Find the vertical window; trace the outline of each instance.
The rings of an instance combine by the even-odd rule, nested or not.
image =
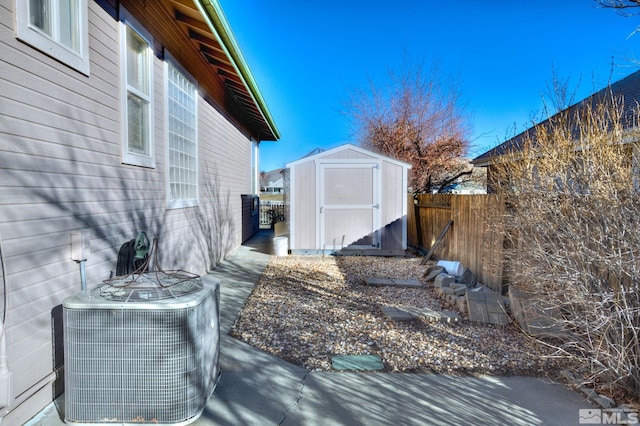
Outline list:
[[[23,41],[64,63],[88,75],[89,71],[88,38],[88,9],[87,0],[16,0],[17,24],[17,36]]]
[[[168,204],[170,208],[176,208],[197,205],[198,201],[198,160],[197,129],[197,87],[170,59],[165,62],[166,78],[167,120],[168,172]]]
[[[254,196],[259,194],[259,159],[259,142],[251,140],[251,183],[252,187],[251,192]]]
[[[122,128],[123,138],[123,163],[149,167],[155,167],[153,136],[153,73],[152,37],[138,23],[124,12],[121,32],[121,63],[123,124]]]

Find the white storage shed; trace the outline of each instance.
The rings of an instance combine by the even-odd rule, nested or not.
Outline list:
[[[407,177],[409,164],[378,154],[350,144],[346,144],[287,164],[289,172],[289,244],[292,254],[331,254],[402,255],[407,248]]]

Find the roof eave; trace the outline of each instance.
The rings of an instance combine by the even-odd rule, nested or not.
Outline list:
[[[471,164],[475,167],[487,167],[493,163],[493,158],[480,158],[482,159],[477,159],[471,160]]]
[[[359,152],[363,154],[376,156],[382,158],[391,163],[399,166],[408,170],[412,168],[412,165],[403,161],[372,151],[363,148],[349,143],[344,144],[316,154],[299,159],[285,164],[285,168],[289,168],[308,161],[312,161],[330,154],[334,154],[341,151],[349,149]]]
[[[276,140],[280,138],[280,133],[254,78],[242,54],[218,0],[193,0],[196,6],[217,38],[225,52],[231,60],[236,71],[249,91],[253,101],[259,109],[261,115],[271,132],[271,137],[263,140]]]

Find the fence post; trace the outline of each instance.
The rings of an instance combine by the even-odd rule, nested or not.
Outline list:
[[[413,223],[416,235],[416,244],[418,248],[422,248],[422,226],[420,223],[420,208],[418,205],[418,199],[414,194],[409,194],[409,199],[411,202],[413,209]]]

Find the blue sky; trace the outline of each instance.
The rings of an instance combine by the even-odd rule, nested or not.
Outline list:
[[[344,112],[350,93],[366,88],[369,80],[382,85],[387,78],[389,69],[400,71],[405,52],[414,60],[424,60],[426,70],[432,61],[438,62],[442,74],[454,76],[466,101],[465,109],[472,125],[470,157],[476,156],[528,127],[533,119],[540,116],[543,96],[552,79],[553,71],[562,78],[569,78],[569,87],[576,90],[576,102],[608,84],[639,70],[640,34],[629,37],[640,23],[640,16],[622,17],[612,10],[600,8],[594,0],[431,1],[326,0],[319,2],[284,0],[220,0],[236,39],[268,105],[282,136],[278,142],[263,142],[260,147],[260,170],[271,170],[302,157],[315,148],[330,148],[347,143],[357,144],[349,118]]]

